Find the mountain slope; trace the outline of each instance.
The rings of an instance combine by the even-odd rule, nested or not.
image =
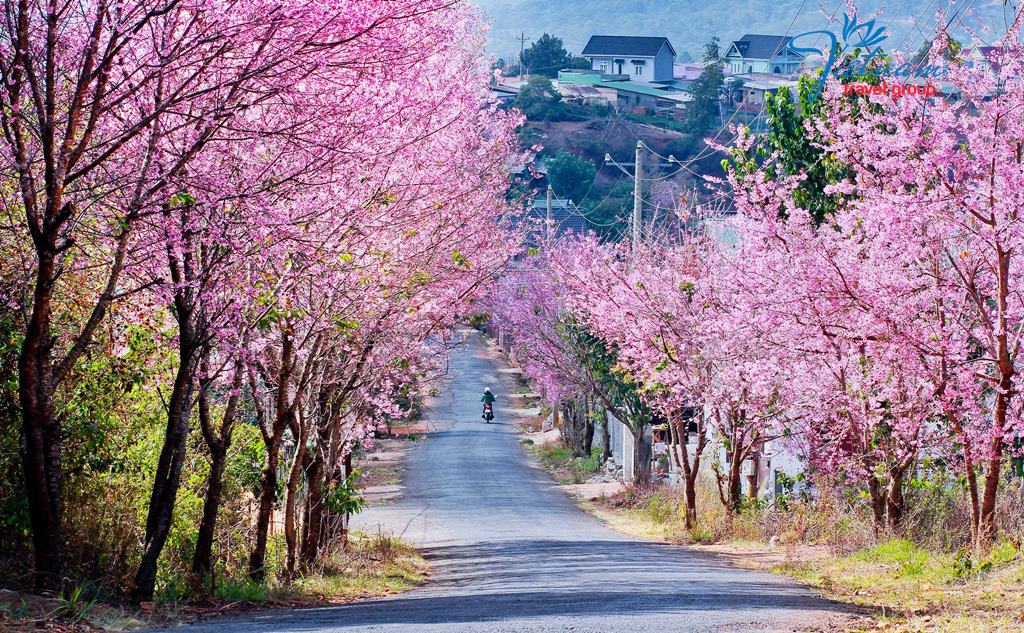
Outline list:
[[[592,34],[667,36],[680,54],[685,52],[699,59],[704,44],[717,35],[722,42],[723,53],[728,43],[746,33],[794,35],[806,31],[826,28],[828,15],[845,6],[845,2],[832,0],[721,0],[715,2],[704,0],[470,0],[482,7],[493,23],[490,39],[490,52],[495,56],[516,59],[520,48],[517,38],[523,32],[529,40],[536,40],[544,31],[561,37],[570,53],[579,54]],[[907,38],[900,50],[913,52],[924,38],[914,27],[914,20],[925,33],[932,33],[936,8],[948,6],[946,0],[891,0],[887,3],[876,0],[863,0],[857,3],[863,17],[882,6],[877,22],[889,25],[890,41],[900,42]],[[953,23],[974,27],[982,20],[997,32],[1005,31],[1002,2],[973,3],[968,0],[952,0],[952,6],[976,6],[972,16],[954,18]],[[959,36],[966,37],[962,26],[958,30]],[[946,15],[953,16],[954,10],[948,10]]]

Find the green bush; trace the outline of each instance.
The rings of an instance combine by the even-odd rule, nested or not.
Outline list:
[[[655,523],[663,524],[668,522],[674,518],[679,516],[679,508],[678,504],[674,498],[656,490],[648,499],[646,507],[647,513]]]

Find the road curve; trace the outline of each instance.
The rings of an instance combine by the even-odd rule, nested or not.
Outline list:
[[[539,632],[800,631],[829,630],[842,609],[783,577],[724,566],[717,558],[679,547],[637,541],[612,530],[578,508],[518,446],[515,413],[507,395],[514,391],[515,380],[476,332],[464,332],[466,340],[453,357],[445,392],[427,403],[427,415],[442,428],[411,453],[405,476],[406,493],[399,501],[374,507],[359,517],[357,528],[374,532],[380,527],[420,547],[432,565],[432,580],[424,587],[395,597],[335,607],[263,612],[182,627],[187,633],[265,632]],[[480,418],[479,394],[488,384],[497,395],[495,424],[485,425]]]

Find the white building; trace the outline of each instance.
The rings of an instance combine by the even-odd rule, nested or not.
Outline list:
[[[804,55],[791,49],[790,45],[792,37],[787,36],[747,34],[740,39],[732,42],[724,56],[729,69],[734,74],[761,73],[790,75],[799,71]]]
[[[673,68],[676,52],[666,37],[644,37],[596,35],[591,37],[581,55],[591,62],[591,68],[604,74],[627,76],[633,81],[649,83],[656,82],[673,82]]]

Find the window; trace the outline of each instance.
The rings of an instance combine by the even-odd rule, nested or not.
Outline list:
[[[607,72],[608,66],[608,62],[606,61],[601,61],[599,64],[599,68],[603,74],[604,73]]]
[[[635,66],[635,75],[638,76],[642,76],[643,74],[643,68],[644,68],[643,64],[634,64]]]

